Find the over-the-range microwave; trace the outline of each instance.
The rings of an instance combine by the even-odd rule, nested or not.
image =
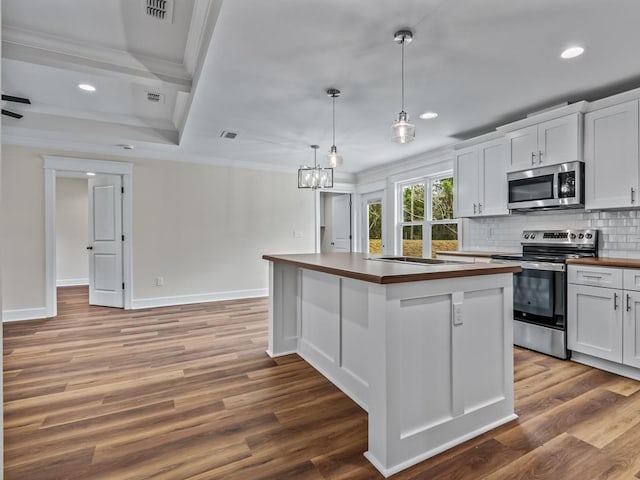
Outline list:
[[[554,165],[534,168],[527,170],[507,173],[508,189],[508,208],[512,210],[579,208],[584,207],[584,162],[575,161]]]

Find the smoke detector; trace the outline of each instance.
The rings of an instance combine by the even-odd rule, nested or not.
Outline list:
[[[172,23],[173,17],[173,0],[144,0],[143,5],[144,10],[146,15],[160,21],[167,23]]]
[[[231,139],[235,139],[236,138],[238,134],[234,132],[226,131],[223,130],[220,135],[221,138]]]

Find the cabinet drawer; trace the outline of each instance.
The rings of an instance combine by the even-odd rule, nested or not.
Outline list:
[[[568,265],[568,283],[577,284],[597,286],[621,289],[623,288],[623,270],[618,268],[598,267],[578,265]]]
[[[624,269],[623,285],[626,290],[640,291],[640,269]]]

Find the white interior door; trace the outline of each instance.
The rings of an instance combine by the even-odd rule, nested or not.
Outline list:
[[[337,195],[331,198],[332,206],[332,227],[331,246],[335,252],[351,252],[351,194],[344,194],[342,195]]]
[[[89,244],[87,248],[89,253],[89,304],[123,308],[124,304],[123,298],[122,233],[122,178],[118,175],[98,175],[89,179]]]

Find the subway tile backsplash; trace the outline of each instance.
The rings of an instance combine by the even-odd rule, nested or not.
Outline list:
[[[590,212],[565,210],[561,212],[557,211],[535,212],[520,213],[502,217],[468,218],[463,225],[463,246],[464,250],[520,251],[520,236],[523,230],[566,229],[594,228],[600,230],[599,255],[605,257],[640,258],[640,211],[633,210]]]

